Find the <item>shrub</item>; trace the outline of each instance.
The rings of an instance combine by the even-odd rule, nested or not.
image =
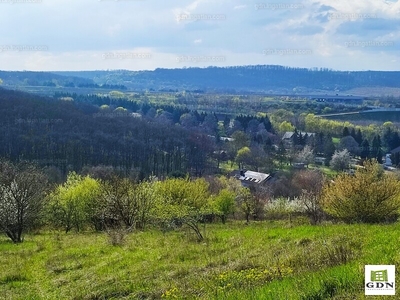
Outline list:
[[[327,267],[332,267],[346,264],[357,258],[361,251],[362,241],[352,236],[341,235],[334,238],[330,238],[322,240],[318,240],[314,241],[305,237],[295,243],[299,247],[292,253],[288,255],[288,261],[285,263],[295,270],[318,270]]]
[[[329,214],[346,222],[356,222],[373,223],[396,220],[400,206],[400,186],[398,181],[394,175],[384,173],[383,168],[375,161],[366,161],[363,168],[360,168],[356,171],[354,176],[346,174],[341,174],[331,183],[325,186],[323,190],[322,201],[323,209]]]
[[[290,198],[277,198],[279,199],[274,199],[269,202],[265,205],[265,215],[266,219],[274,220],[283,219],[289,219],[292,215],[301,213],[300,212],[300,208],[301,209],[298,201],[296,200],[290,200]]]
[[[305,215],[309,218],[310,222],[314,225],[321,222],[323,218],[323,212],[321,206],[321,193],[325,179],[323,173],[318,170],[305,170],[296,173],[292,181],[294,187],[301,191],[299,198],[299,202]]]
[[[222,189],[219,193],[214,199],[213,203],[212,204],[214,207],[217,213],[221,218],[222,223],[225,224],[227,217],[229,214],[234,213],[235,209],[235,194],[231,191],[227,189]]]
[[[121,246],[125,243],[129,230],[128,230],[124,228],[115,228],[111,229],[108,229],[106,230],[110,244],[114,246]]]

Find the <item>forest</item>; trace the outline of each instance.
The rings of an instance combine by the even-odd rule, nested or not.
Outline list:
[[[100,108],[87,103],[77,103],[72,101],[43,98],[18,92],[1,90],[1,97],[1,150],[1,156],[14,161],[24,160],[35,161],[42,165],[56,165],[64,174],[68,170],[80,170],[85,166],[95,166],[101,164],[118,168],[126,175],[130,172],[137,172],[137,176],[147,176],[152,173],[159,175],[166,174],[174,171],[185,172],[192,170],[199,172],[204,168],[207,161],[207,157],[212,151],[208,148],[211,143],[205,142],[210,138],[203,134],[198,134],[176,126],[166,118],[160,118],[157,123],[143,120],[121,112],[101,113]]]
[[[333,93],[341,92],[355,88],[377,86],[399,88],[400,72],[362,71],[337,71],[323,68],[319,69],[293,68],[275,65],[251,65],[252,66],[216,67],[198,68],[194,67],[175,69],[156,69],[152,71],[142,71],[138,72],[122,70],[110,71],[74,72],[55,72],[59,75],[76,76],[93,80],[97,83],[123,84],[132,89],[153,89],[157,90],[164,89],[182,89],[225,92],[243,92],[302,93],[308,93],[316,91],[323,91]]]
[[[84,169],[101,166],[111,167],[126,176],[140,180],[153,176],[164,178],[174,173],[199,177],[230,172],[234,166],[242,166],[259,171],[272,172],[282,169],[283,163],[312,161],[314,156],[324,156],[327,166],[335,151],[346,150],[362,159],[375,158],[380,162],[383,155],[400,146],[397,126],[392,121],[381,124],[356,125],[346,121],[338,121],[321,118],[309,112],[322,109],[333,111],[344,111],[350,108],[342,104],[322,104],[311,101],[300,101],[295,105],[284,100],[264,100],[266,112],[259,111],[260,106],[256,106],[247,114],[233,113],[238,106],[249,107],[255,98],[249,98],[223,95],[196,99],[194,95],[184,93],[172,98],[162,93],[158,95],[110,93],[106,95],[84,95],[59,93],[52,97],[43,97],[9,90],[1,89],[1,137],[4,142],[0,146],[1,156],[15,162],[27,160],[36,162],[41,166],[54,167],[62,179],[71,171],[80,172]],[[294,132],[291,146],[283,145],[281,139],[285,132]],[[227,109],[225,113],[213,111],[220,103]],[[303,157],[307,149],[312,149],[312,156]],[[305,136],[301,131],[315,133]],[[392,157],[397,165],[397,154]]]
[[[359,264],[364,260],[375,261],[368,252],[382,239],[380,223],[386,223],[386,232],[396,232],[400,206],[400,193],[396,168],[400,163],[400,152],[392,153],[392,171],[383,170],[384,155],[400,146],[399,128],[395,122],[357,125],[347,121],[330,120],[314,114],[319,111],[342,112],[355,107],[341,103],[318,103],[312,100],[179,92],[137,93],[114,91],[96,94],[58,93],[48,97],[0,88],[0,229],[4,234],[0,239],[1,262],[6,269],[0,273],[0,290],[2,295],[18,299],[64,298],[97,299],[128,297],[134,299],[177,299],[241,298],[284,299],[288,294],[293,299],[340,296],[357,297],[360,289],[351,287],[352,281],[360,281]],[[248,170],[267,175],[270,179],[264,184],[245,185],[239,175]],[[367,233],[372,227],[376,234],[373,240]],[[388,241],[386,255],[394,257]],[[345,279],[340,282],[332,281],[332,276]],[[284,290],[275,287],[282,282]]]
[[[71,87],[78,91],[83,88],[128,90],[133,91],[172,91],[185,90],[195,92],[242,93],[259,93],[292,95],[313,94],[327,94],[334,95],[338,93],[346,95],[348,90],[373,87],[391,90],[400,88],[399,83],[400,72],[390,71],[339,71],[323,68],[318,69],[294,68],[276,65],[251,65],[247,66],[223,67],[214,67],[200,68],[196,67],[169,69],[156,69],[152,71],[130,71],[126,70],[100,71],[86,71],[32,72],[23,71],[19,72],[0,71],[0,80],[4,85],[14,87],[49,87],[71,91]]]

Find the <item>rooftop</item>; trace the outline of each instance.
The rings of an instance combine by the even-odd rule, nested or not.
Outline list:
[[[256,172],[254,171],[245,171],[244,174],[244,176],[240,176],[239,178],[240,180],[248,182],[261,183],[265,181],[271,177],[271,175],[269,174]]]
[[[285,133],[282,138],[283,139],[291,139],[294,134],[294,132],[285,132]],[[305,136],[307,133],[307,136],[314,136],[315,134],[316,133],[306,132],[299,131],[297,132],[303,136]]]

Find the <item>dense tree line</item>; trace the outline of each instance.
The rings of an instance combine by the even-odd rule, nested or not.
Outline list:
[[[57,74],[79,76],[92,79],[96,78],[105,82],[111,80],[115,83],[124,82],[129,88],[140,89],[195,89],[223,91],[227,92],[252,91],[265,91],[272,90],[293,93],[293,88],[301,88],[307,90],[348,90],[353,88],[369,86],[376,86],[399,87],[400,72],[378,71],[336,71],[325,68],[316,69],[294,68],[275,65],[253,65],[249,66],[217,67],[198,68],[194,67],[179,69],[157,69],[153,71],[142,71],[138,72],[125,70],[80,72],[57,72]]]
[[[133,173],[142,178],[152,175],[165,176],[173,171],[188,172],[193,172],[199,175],[209,166],[208,158],[213,152],[212,138],[200,132],[193,132],[173,124],[160,117],[157,122],[139,118],[135,118],[118,110],[107,114],[93,104],[71,101],[63,101],[39,97],[14,91],[0,90],[0,110],[2,115],[0,133],[0,156],[5,157],[13,161],[20,161],[24,160],[35,161],[41,165],[54,165],[60,168],[64,174],[71,170],[79,171],[85,166],[106,165],[121,169],[125,174]]]
[[[1,120],[0,136],[4,142],[0,147],[0,155],[14,161],[28,160],[44,165],[57,167],[65,177],[68,171],[80,171],[83,167],[105,165],[118,169],[124,174],[143,179],[152,174],[161,178],[173,172],[188,173],[199,176],[205,173],[213,173],[218,172],[219,163],[227,159],[234,160],[241,148],[249,146],[251,159],[242,160],[250,167],[272,170],[273,166],[272,156],[273,142],[276,138],[273,127],[267,114],[230,116],[225,114],[222,124],[219,124],[218,116],[214,113],[199,112],[172,105],[154,105],[150,103],[133,101],[123,98],[104,97],[96,95],[58,94],[56,99],[42,97],[0,89],[1,110],[4,116]],[[249,142],[241,143],[241,136],[236,136],[238,142],[234,144],[221,140],[221,136],[229,136],[241,131],[249,138]]]
[[[79,84],[78,87],[90,88],[111,89],[122,90],[126,90],[127,88],[127,87],[123,85],[111,84],[101,84],[101,85],[93,83],[81,83],[83,84]],[[71,84],[68,85],[71,86]],[[68,86],[67,84],[66,86]]]
[[[4,84],[11,85],[41,86],[49,86],[53,84],[56,85],[56,83],[62,86],[67,86],[69,82],[74,85],[85,84],[89,84],[94,83],[92,79],[73,76],[63,76],[48,72],[21,71],[0,71],[0,77]]]

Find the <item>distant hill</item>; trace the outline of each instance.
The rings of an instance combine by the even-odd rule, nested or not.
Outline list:
[[[64,76],[48,72],[19,71],[0,71],[0,78],[5,86],[55,86],[69,86],[88,85],[93,84],[93,80],[87,78],[71,76]]]
[[[103,92],[106,90],[110,91],[113,90],[123,91],[127,89],[124,85],[97,84],[90,78],[85,78],[84,76],[64,75],[47,72],[17,71],[0,71],[0,83],[2,87],[14,90],[19,90],[31,93],[47,96],[52,96],[56,92],[76,93],[83,94],[94,94]]]
[[[344,93],[351,89],[374,88],[392,88],[388,90],[400,88],[400,71],[336,71],[328,69],[316,69],[294,68],[272,65],[255,65],[253,66],[218,67],[170,69],[157,69],[153,71],[129,71],[125,70],[103,71],[59,72],[53,72],[58,75],[77,77],[93,80],[97,84],[119,84],[135,90],[146,90],[165,91],[178,89],[226,92],[256,92],[290,94],[321,93]]]

